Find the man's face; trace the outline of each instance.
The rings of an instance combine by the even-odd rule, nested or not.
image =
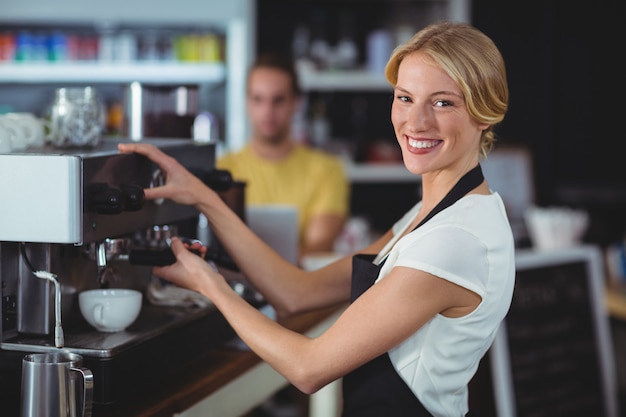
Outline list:
[[[297,108],[298,100],[291,88],[291,81],[287,73],[271,68],[257,68],[249,75],[247,94],[247,106],[248,114],[252,127],[254,138],[269,143],[278,143],[290,139],[291,124],[293,116]]]

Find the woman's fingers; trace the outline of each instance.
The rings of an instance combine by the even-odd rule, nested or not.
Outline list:
[[[171,238],[170,243],[170,247],[177,258],[182,251],[187,251],[187,249],[184,244],[180,238],[175,236]]]
[[[118,150],[123,153],[136,153],[144,156],[156,163],[162,169],[167,172],[172,168],[179,164],[175,159],[161,151],[161,150],[152,144],[140,143],[120,143],[118,146]]]
[[[128,143],[119,143],[118,146],[118,150],[123,153],[137,153],[145,156],[153,160],[156,158],[158,153],[162,153],[156,147],[150,144]]]
[[[144,156],[156,163],[164,173],[166,178],[165,184],[161,186],[147,188],[144,190],[146,199],[152,200],[161,198],[172,199],[177,202],[184,204],[193,204],[194,200],[185,195],[190,184],[190,178],[192,177],[176,159],[166,154],[152,144],[128,143],[122,143],[118,145],[118,150],[123,153],[136,153]]]

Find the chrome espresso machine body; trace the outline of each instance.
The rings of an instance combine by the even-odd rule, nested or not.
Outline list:
[[[164,181],[164,174],[149,159],[136,154],[119,154],[116,147],[120,140],[105,139],[93,150],[73,150],[36,149],[20,154],[0,155],[0,290],[2,305],[0,312],[0,390],[3,410],[8,407],[4,399],[18,399],[22,357],[27,353],[46,352],[60,348],[84,356],[84,365],[94,373],[94,403],[98,405],[118,402],[166,377],[168,373],[203,354],[208,349],[224,343],[234,334],[219,312],[210,305],[167,306],[150,303],[145,295],[146,289],[155,278],[151,276],[151,265],[159,264],[168,253],[166,238],[174,234],[195,238],[198,214],[194,208],[167,201],[145,201],[143,190]],[[100,333],[90,327],[82,317],[78,305],[78,294],[82,291],[99,287],[132,288],[144,292],[144,300],[139,318],[127,330],[116,333]],[[175,158],[193,172],[210,178],[215,166],[215,145],[194,143],[184,139],[144,139]],[[55,275],[60,287],[60,304],[56,302],[55,286],[48,280],[38,278],[32,271],[46,271]],[[60,347],[55,325],[58,312],[62,318],[63,338]]]

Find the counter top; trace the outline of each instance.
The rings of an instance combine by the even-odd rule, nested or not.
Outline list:
[[[254,353],[248,350],[238,350],[234,348],[224,348],[209,351],[202,358],[172,374],[167,382],[147,392],[143,393],[130,401],[112,405],[94,405],[93,417],[171,417],[185,411],[215,394],[221,389],[245,374],[252,371],[258,366],[266,364]],[[296,316],[279,322],[288,328],[301,333],[312,335],[320,325],[329,325],[330,320],[334,320],[340,309],[336,307]],[[142,377],[138,376],[139,384]]]
[[[166,417],[194,415],[215,416],[225,417],[224,411],[219,409],[223,404],[228,410],[227,415],[233,416],[243,414],[236,411],[235,402],[252,401],[246,387],[237,381],[245,380],[250,384],[262,385],[268,383],[265,374],[259,383],[259,375],[253,375],[257,370],[269,366],[251,351],[224,348],[209,351],[202,358],[172,374],[168,382],[127,402],[109,406],[95,405],[93,417]],[[321,324],[325,328],[332,323],[341,310],[340,308],[331,308],[294,317],[280,322],[292,330],[308,334],[323,331],[318,328]],[[626,290],[607,287],[605,297],[607,313],[614,318],[626,320]],[[207,403],[205,408],[216,413],[186,413],[186,411],[203,403]],[[224,395],[225,388],[231,392]],[[241,395],[245,388],[246,395]],[[263,401],[259,397],[259,403]]]

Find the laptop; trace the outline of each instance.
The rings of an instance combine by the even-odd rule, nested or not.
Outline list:
[[[247,224],[252,231],[284,258],[288,261],[294,264],[298,264],[299,249],[298,212],[296,207],[287,205],[250,205],[246,207],[245,219]]]

